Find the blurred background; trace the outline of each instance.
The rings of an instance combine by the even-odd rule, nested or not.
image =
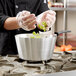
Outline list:
[[[60,46],[64,44],[68,45],[69,44],[73,46],[73,49],[76,49],[76,0],[48,0],[48,5],[49,9],[56,11],[57,15],[56,13],[56,22],[54,27],[52,28],[55,29],[54,31],[68,30],[71,30],[71,33],[66,34],[58,36],[57,43],[58,46]]]

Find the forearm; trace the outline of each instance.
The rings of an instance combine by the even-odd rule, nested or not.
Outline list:
[[[17,17],[11,17],[7,18],[4,24],[4,28],[7,30],[14,30],[20,28],[18,25],[16,18]]]

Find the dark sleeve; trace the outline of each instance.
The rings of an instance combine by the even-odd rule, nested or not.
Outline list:
[[[39,10],[40,14],[41,13],[45,11],[49,10],[48,5],[48,4],[47,0],[41,0],[41,4]]]
[[[4,28],[4,24],[5,20],[10,16],[6,16],[3,12],[3,9],[0,1],[0,31],[4,31],[5,30]]]

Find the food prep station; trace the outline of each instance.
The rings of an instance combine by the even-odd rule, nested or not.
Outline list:
[[[54,52],[52,59],[51,59],[47,61],[40,61],[36,62],[26,61],[19,59],[20,58],[16,55],[10,56],[12,55],[4,56],[5,57],[0,56],[0,76],[37,76],[35,75],[40,76],[44,76],[42,75],[47,76],[45,75],[49,74],[49,76],[53,76],[53,73],[54,74],[57,74],[55,75],[54,76],[57,76],[58,73],[61,73],[61,75],[66,72],[68,73],[68,71],[72,72],[70,71],[75,71],[76,69],[76,53],[74,52],[64,52],[66,53],[60,52]]]
[[[62,52],[64,51],[59,51],[59,48],[58,51],[54,51],[54,47],[56,42],[56,40],[58,33],[55,37],[54,35],[51,41],[50,39],[50,43],[48,39],[48,44],[50,44],[54,42],[53,46],[52,44],[53,49],[49,46],[50,48],[46,47],[46,46],[47,44],[44,46],[41,47],[41,49],[38,47],[40,47],[42,43],[44,45],[44,41],[43,43],[44,40],[46,44],[46,42],[44,39],[40,45],[40,43],[36,45],[34,45],[36,41],[34,43],[32,42],[35,40],[31,39],[29,42],[29,39],[25,40],[26,39],[21,40],[21,43],[18,40],[17,42],[18,38],[17,37],[16,43],[18,44],[17,49],[19,50],[19,54],[18,55],[14,55],[0,56],[0,76],[67,76],[65,75],[70,76],[76,76],[76,52],[75,48],[73,52],[73,49],[72,51],[68,51]],[[64,11],[63,20],[63,28],[62,28],[64,31],[68,29],[66,29],[67,21],[66,23],[67,19],[66,21],[67,17],[66,19],[67,16],[66,15],[68,10],[76,10],[76,8],[70,9],[72,8],[66,8],[68,7],[66,6],[70,7],[69,1],[67,6],[66,5],[66,0],[63,1],[64,0],[60,0],[63,2],[61,3],[54,3],[50,9],[54,10],[55,11]],[[66,35],[64,34],[62,34],[60,38],[58,36],[58,40],[62,42],[62,44],[67,44],[66,43]],[[28,44],[28,48],[26,48],[25,47],[26,44]],[[33,46],[33,48],[32,48],[33,50],[30,49],[29,46],[30,45],[30,47]],[[35,61],[32,61],[29,59],[34,59]],[[60,47],[61,43],[58,42],[58,43]],[[49,52],[49,58],[45,55],[48,55]],[[32,43],[34,44],[33,45],[31,44],[31,46],[30,44],[30,42]],[[24,58],[27,59],[29,60],[23,60]],[[46,51],[46,52],[44,56],[44,51]],[[37,59],[41,61],[36,61],[36,60]],[[19,44],[19,43],[22,44],[22,46],[20,45]],[[46,49],[43,48],[45,47],[48,48]],[[22,56],[23,54],[21,53],[24,53],[24,56]],[[50,1],[54,1],[52,0],[47,0]],[[48,53],[47,50],[48,49],[49,49],[51,50],[48,50]],[[33,51],[34,52],[30,53],[32,51]],[[51,55],[53,54],[53,56],[50,56]],[[56,27],[55,30],[57,30]],[[60,39],[61,37],[62,41]],[[39,53],[39,48],[40,50],[40,51]],[[37,58],[35,57],[36,55],[37,57]],[[40,60],[42,58],[43,60]],[[29,52],[27,52],[28,51],[29,49]],[[22,59],[19,58],[21,57]],[[43,58],[45,57],[46,59]],[[53,0],[55,1],[57,0]],[[54,32],[53,34],[55,34]],[[68,42],[70,42],[69,40]],[[56,47],[55,49],[57,49]],[[26,51],[24,50],[26,49]],[[67,0],[68,1],[70,0]],[[19,47],[20,46],[22,47]],[[35,47],[37,48],[34,48]]]

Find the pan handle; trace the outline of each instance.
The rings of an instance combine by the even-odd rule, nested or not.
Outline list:
[[[67,33],[72,32],[70,30],[66,30],[64,31],[56,32],[54,33],[58,35],[57,36],[63,33]]]

